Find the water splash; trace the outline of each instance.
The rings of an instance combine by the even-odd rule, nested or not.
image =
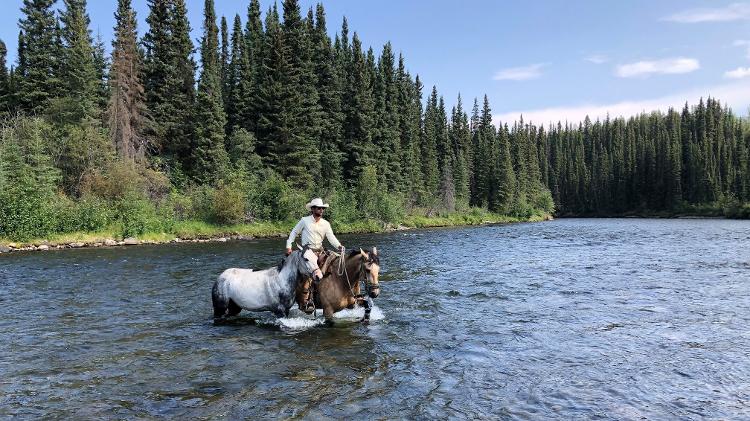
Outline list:
[[[276,319],[275,323],[281,328],[293,330],[305,330],[322,325],[325,321],[322,310],[316,310],[316,319],[309,315],[305,315],[300,312],[294,312],[288,317]],[[365,309],[359,306],[352,309],[345,309],[334,314],[334,319],[342,321],[346,321],[357,322],[363,318]],[[375,305],[372,309],[370,316],[371,321],[383,320],[385,316],[381,309]]]

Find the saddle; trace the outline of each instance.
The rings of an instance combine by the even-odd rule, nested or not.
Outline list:
[[[318,265],[321,270],[323,279],[330,274],[331,264],[340,254],[326,250],[322,250],[318,255]],[[308,314],[315,311],[315,298],[318,293],[318,289],[320,280],[311,280],[308,290],[303,290],[303,293],[308,294],[308,298],[304,308],[300,308]]]

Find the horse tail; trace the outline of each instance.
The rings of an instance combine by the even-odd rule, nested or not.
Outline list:
[[[220,318],[226,315],[229,302],[226,292],[226,279],[220,275],[215,282],[212,289],[212,299],[214,311],[214,318]]]

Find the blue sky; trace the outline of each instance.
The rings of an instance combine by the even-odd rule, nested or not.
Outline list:
[[[577,1],[554,0],[529,2],[433,0],[429,1],[378,0],[374,1],[324,0],[331,34],[338,30],[343,16],[348,18],[351,31],[357,31],[364,44],[373,46],[377,52],[388,39],[403,55],[412,74],[419,74],[426,86],[425,96],[433,84],[451,105],[460,91],[468,108],[473,98],[488,94],[497,121],[508,121],[521,115],[538,123],[560,120],[578,121],[584,116],[625,115],[697,101],[700,96],[714,95],[744,116],[750,105],[750,2],[669,0]],[[8,44],[10,61],[14,61],[21,0],[3,0],[3,13],[0,17],[0,38]],[[111,37],[116,0],[88,0],[93,32],[100,31],[107,41]],[[231,19],[239,12],[244,21],[248,0],[216,0],[217,13]],[[200,37],[203,0],[187,0],[195,39]],[[147,13],[146,0],[133,0],[143,32]],[[304,11],[316,2],[301,0]],[[263,12],[272,2],[261,0]]]

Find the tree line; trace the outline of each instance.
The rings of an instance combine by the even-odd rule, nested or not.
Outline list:
[[[426,95],[419,77],[411,75],[402,56],[388,42],[378,52],[364,47],[356,32],[351,35],[346,18],[332,39],[328,32],[323,4],[302,12],[298,0],[285,0],[261,13],[259,0],[250,0],[245,17],[217,18],[213,0],[204,0],[202,37],[197,47],[191,42],[186,0],[149,0],[145,36],[138,38],[136,15],[129,0],[118,0],[111,54],[107,55],[102,39],[92,35],[86,0],[65,0],[58,11],[53,0],[24,0],[19,27],[17,63],[8,67],[5,44],[0,40],[0,111],[5,116],[0,148],[0,192],[5,202],[2,235],[31,229],[28,221],[49,219],[49,227],[35,233],[94,228],[130,214],[166,215],[163,219],[197,218],[223,222],[290,218],[289,211],[310,194],[322,195],[349,207],[349,220],[357,215],[393,222],[406,211],[431,215],[476,207],[521,216],[553,209],[553,195],[558,208],[565,213],[603,212],[713,200],[731,194],[743,199],[736,181],[727,182],[724,166],[730,165],[734,179],[747,180],[747,149],[738,120],[711,100],[705,111],[680,115],[681,168],[668,167],[674,150],[663,143],[674,135],[672,118],[656,115],[544,129],[521,122],[494,126],[487,96],[468,113],[460,96],[450,111],[435,86]],[[716,126],[734,123],[731,158],[709,156],[728,136],[716,137]],[[657,195],[672,188],[673,171],[680,172],[680,195],[657,203]],[[62,227],[66,215],[104,215],[89,222]],[[704,168],[712,171],[709,186],[701,185]],[[114,204],[121,207],[108,213],[101,209]],[[664,182],[653,183],[651,177],[662,177]],[[94,206],[86,212],[70,209]]]
[[[736,116],[716,99],[707,98],[691,108],[687,103],[680,111],[671,108],[666,112],[653,112],[632,117],[600,120],[593,123],[588,118],[576,126],[559,124],[546,131],[532,127],[531,131],[537,133],[538,147],[544,153],[540,160],[542,176],[552,193],[560,213],[572,215],[614,215],[637,211],[679,211],[710,204],[734,208],[750,201],[750,140],[746,122]],[[744,210],[735,208],[732,216],[750,216],[746,205]]]

